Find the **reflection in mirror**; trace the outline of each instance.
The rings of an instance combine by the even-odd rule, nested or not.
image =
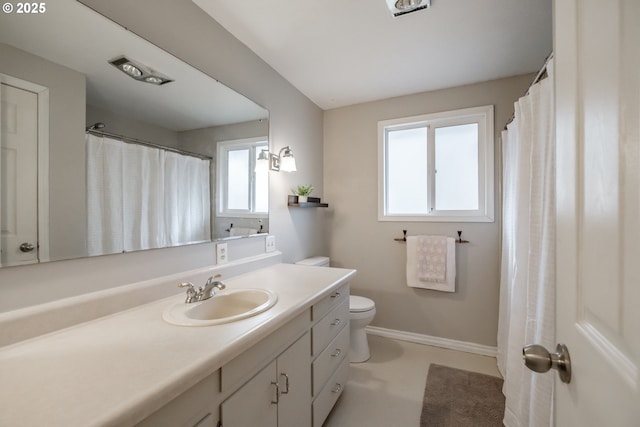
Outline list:
[[[9,266],[200,242],[257,232],[268,232],[268,213],[263,207],[267,185],[248,167],[244,169],[246,184],[226,181],[233,173],[219,173],[218,142],[224,142],[226,146],[241,145],[250,140],[268,144],[268,112],[251,101],[74,0],[58,0],[41,15],[0,14],[0,112],[2,116],[0,142],[0,184],[1,266]],[[251,195],[246,207],[228,210],[220,202],[226,196],[217,190],[238,188],[240,184]]]

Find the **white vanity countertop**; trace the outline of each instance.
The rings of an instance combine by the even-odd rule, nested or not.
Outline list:
[[[203,327],[187,327],[170,325],[162,319],[162,313],[167,306],[184,300],[184,293],[12,345],[0,348],[0,426],[125,426],[137,423],[243,352],[352,278],[356,270],[312,267],[287,264],[278,264],[225,280],[228,289],[243,288],[264,288],[277,293],[278,301],[274,307],[256,316],[228,324]]]

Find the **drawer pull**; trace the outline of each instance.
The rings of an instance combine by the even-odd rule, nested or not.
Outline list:
[[[271,381],[271,384],[275,386],[276,392],[276,396],[275,401],[273,400],[272,399],[271,404],[279,404],[279,399],[280,391],[279,386],[277,382]]]
[[[341,353],[341,349],[336,349],[336,351],[332,354],[330,355],[333,357],[338,357]]]
[[[285,378],[285,385],[286,389],[283,391],[281,391],[281,394],[288,394],[289,392],[289,378],[287,374],[283,372],[283,373],[280,374],[280,376],[284,376]]]
[[[329,325],[333,326],[337,326],[340,325],[341,321],[341,320],[337,318]]]
[[[340,292],[336,292],[329,297],[333,298],[338,298],[341,294]]]
[[[334,393],[338,393],[342,391],[342,385],[340,383],[336,383],[336,385],[334,389],[331,391]]]

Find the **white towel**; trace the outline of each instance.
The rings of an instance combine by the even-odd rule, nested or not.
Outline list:
[[[437,290],[445,292],[455,292],[455,278],[456,274],[455,257],[455,239],[451,237],[446,237],[446,263],[445,278],[443,282],[434,281],[435,275],[431,275],[431,280],[425,280],[420,277],[419,269],[418,250],[418,238],[423,236],[409,236],[407,239],[407,264],[406,268],[407,280],[407,285],[412,287]]]
[[[429,282],[446,283],[447,250],[447,236],[417,236],[417,258],[418,278],[422,281]]]
[[[257,229],[238,227],[232,227],[230,230],[230,236],[241,236],[257,234]]]

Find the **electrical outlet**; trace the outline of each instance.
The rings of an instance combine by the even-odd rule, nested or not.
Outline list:
[[[273,235],[268,235],[265,240],[265,252],[274,252],[276,249],[275,236]]]
[[[224,264],[228,262],[228,254],[227,243],[218,243],[216,246],[216,262],[219,266],[219,264]]]

